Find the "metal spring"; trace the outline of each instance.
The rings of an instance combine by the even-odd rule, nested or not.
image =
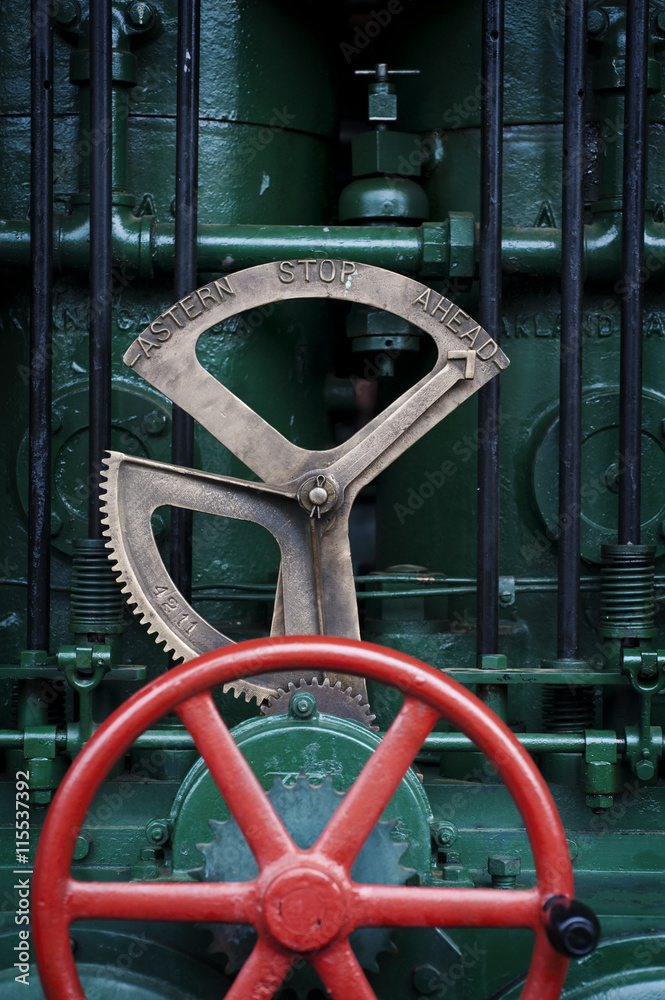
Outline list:
[[[75,541],[72,569],[71,608],[70,630],[76,634],[113,634],[122,632],[123,602],[121,590],[109,560],[103,539],[80,539]]]
[[[642,545],[602,545],[600,633],[605,638],[649,638],[657,635],[654,625],[655,603],[654,583],[656,546]]]
[[[596,693],[594,687],[583,685],[568,686],[556,684],[545,684],[543,688],[542,697],[543,724],[546,732],[580,732],[594,727],[595,721],[595,707]]]

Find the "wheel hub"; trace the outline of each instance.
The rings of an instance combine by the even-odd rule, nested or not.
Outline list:
[[[346,904],[343,889],[330,875],[322,871],[305,867],[296,867],[277,875],[268,886],[263,896],[263,913],[269,933],[283,946],[299,953],[315,951],[330,943],[343,927],[346,919]]]

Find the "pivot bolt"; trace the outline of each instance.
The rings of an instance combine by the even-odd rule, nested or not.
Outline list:
[[[310,491],[308,495],[311,502],[316,505],[322,505],[328,500],[328,494],[324,487],[320,486],[316,486]]]
[[[502,888],[514,888],[519,874],[521,870],[521,862],[520,857],[500,855],[491,855],[488,859],[488,871],[491,876],[493,887]]]
[[[319,518],[322,513],[327,513],[334,505],[337,499],[337,491],[333,482],[323,474],[318,474],[308,477],[301,485],[298,491],[298,499],[301,506],[313,517]]]

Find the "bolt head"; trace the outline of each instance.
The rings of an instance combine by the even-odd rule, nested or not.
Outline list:
[[[517,876],[521,870],[521,860],[519,857],[498,855],[493,855],[488,858],[488,873],[493,876],[506,877]]]
[[[446,850],[442,852],[443,857],[443,861],[445,865],[453,864],[457,865],[461,864],[461,856],[459,851],[451,850]]]
[[[651,760],[643,759],[638,761],[635,767],[636,776],[642,781],[647,781],[652,779],[655,775],[655,766]]]
[[[324,487],[317,486],[310,490],[308,496],[311,503],[317,506],[324,504],[328,498],[328,494]]]
[[[604,33],[607,27],[607,18],[603,11],[599,9],[593,9],[588,12],[587,19],[587,30],[590,35],[597,37]]]
[[[167,842],[170,836],[171,832],[169,823],[165,820],[160,819],[150,820],[146,827],[146,836],[149,842],[157,847],[161,846]]]
[[[452,863],[447,863],[441,867],[441,874],[443,881],[461,882],[469,877],[463,865]]]
[[[74,0],[65,0],[65,2],[59,3],[55,15],[55,19],[58,24],[63,27],[72,27],[77,23],[81,15],[80,5]]]
[[[452,845],[457,838],[458,834],[457,829],[453,823],[446,821],[442,821],[431,825],[431,836],[436,846],[440,848],[446,848]]]
[[[91,844],[90,838],[84,834],[79,834],[76,841],[73,856],[74,860],[81,860],[87,856],[90,850]]]
[[[155,436],[161,434],[167,429],[168,421],[166,414],[156,410],[147,414],[142,421],[142,428],[145,433],[151,436]]]
[[[293,719],[309,719],[316,713],[317,705],[315,697],[310,692],[297,692],[292,695],[289,704],[289,713]]]
[[[134,28],[141,30],[145,30],[153,24],[155,19],[155,14],[151,5],[141,0],[134,0],[126,9],[125,16],[128,24]]]

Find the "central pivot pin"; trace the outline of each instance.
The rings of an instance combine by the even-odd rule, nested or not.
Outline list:
[[[333,481],[324,474],[317,474],[308,478],[301,485],[298,491],[298,499],[302,507],[309,512],[310,517],[319,517],[331,509],[337,500],[337,488]]]
[[[262,901],[265,920],[270,934],[285,947],[301,953],[317,950],[328,944],[341,930],[346,918],[346,908],[341,888],[332,878],[323,872],[303,867],[290,870],[277,876],[266,890]]]
[[[324,487],[317,486],[310,490],[308,495],[311,502],[316,505],[319,506],[325,503],[328,498],[328,494]]]

